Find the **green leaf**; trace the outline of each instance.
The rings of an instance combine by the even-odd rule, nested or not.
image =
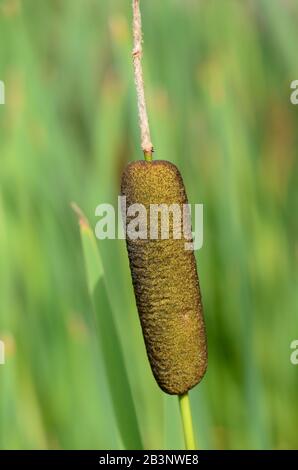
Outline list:
[[[104,359],[105,368],[112,400],[120,435],[126,449],[143,449],[142,441],[129,381],[119,339],[106,289],[103,266],[94,235],[87,220],[80,211],[80,231],[86,268],[88,289],[92,300],[95,315],[99,341]],[[78,212],[78,207],[73,208]]]

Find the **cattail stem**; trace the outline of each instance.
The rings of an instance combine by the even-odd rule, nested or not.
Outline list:
[[[141,136],[141,144],[144,154],[145,160],[152,161],[153,147],[151,140],[149,124],[146,105],[144,86],[143,74],[141,61],[142,59],[142,26],[139,0],[133,0],[132,4],[133,8],[133,41],[134,41],[132,54],[133,58],[134,72],[138,106],[139,121]]]
[[[185,444],[186,450],[196,450],[196,446],[194,434],[190,404],[188,392],[182,395],[179,395],[179,401],[181,416],[182,421],[183,425]]]

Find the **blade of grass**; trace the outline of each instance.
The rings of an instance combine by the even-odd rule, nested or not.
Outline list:
[[[107,294],[105,283],[103,266],[94,235],[87,220],[78,207],[73,204],[73,208],[79,216],[80,228],[81,237],[86,269],[88,289],[93,304],[98,332],[98,336],[101,347],[112,400],[119,429],[120,434],[125,448],[130,449],[143,449],[142,441],[135,408],[118,335],[113,318],[113,314]]]

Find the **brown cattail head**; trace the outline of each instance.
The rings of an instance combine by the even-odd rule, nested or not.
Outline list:
[[[205,373],[207,365],[207,346],[200,291],[195,259],[193,251],[185,249],[185,243],[192,241],[185,237],[182,226],[183,217],[180,222],[182,235],[179,239],[174,234],[177,227],[173,217],[169,219],[169,239],[161,239],[161,230],[158,228],[158,239],[150,239],[150,232],[156,234],[156,227],[152,227],[152,220],[149,216],[152,205],[166,204],[168,208],[174,204],[179,206],[182,214],[183,206],[188,203],[182,178],[176,166],[166,161],[156,161],[151,162],[139,161],[128,164],[123,173],[121,192],[126,198],[127,208],[133,204],[141,204],[146,208],[145,225],[147,224],[147,238],[137,239],[126,238],[131,271],[136,300],[148,356],[154,376],[161,389],[170,394],[183,394],[200,382]],[[125,222],[127,229],[133,217],[125,215]],[[187,220],[190,228],[190,217],[188,213]]]

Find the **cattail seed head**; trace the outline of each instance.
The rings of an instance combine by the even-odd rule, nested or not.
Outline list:
[[[175,239],[174,217],[169,219],[169,239],[150,239],[150,233],[156,227],[150,227],[150,207],[154,204],[179,205],[182,214],[183,206],[188,203],[182,178],[176,166],[166,161],[156,161],[151,162],[139,161],[128,164],[123,173],[121,191],[126,198],[127,207],[133,204],[142,204],[146,209],[147,227],[148,235],[146,239],[133,239],[127,237],[127,247],[136,301],[148,356],[154,376],[161,389],[170,394],[184,394],[203,378],[207,365],[207,346],[200,291],[195,259],[193,251],[185,249],[186,238],[181,227],[181,238]],[[127,216],[125,222],[127,228],[132,218]]]

